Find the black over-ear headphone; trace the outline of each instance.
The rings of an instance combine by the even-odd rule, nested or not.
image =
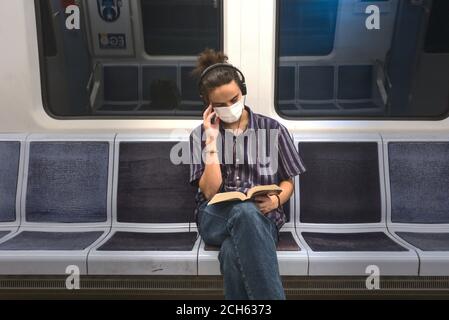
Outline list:
[[[236,71],[241,77],[239,85],[243,96],[247,95],[247,89],[244,75],[243,74],[239,69],[232,65],[228,63],[217,63],[208,67],[202,72],[198,85],[199,92],[201,92],[201,88],[204,77],[211,71],[217,68],[224,67],[230,68]]]

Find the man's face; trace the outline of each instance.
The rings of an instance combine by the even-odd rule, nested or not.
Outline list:
[[[229,107],[239,101],[242,97],[242,92],[237,84],[234,80],[229,83],[216,88],[210,92],[209,96],[209,100],[213,108],[220,107]]]

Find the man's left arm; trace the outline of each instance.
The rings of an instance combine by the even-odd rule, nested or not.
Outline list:
[[[277,146],[278,152],[278,169],[279,185],[283,190],[279,195],[279,201],[276,195],[256,197],[256,203],[261,211],[261,212],[265,214],[277,208],[280,200],[280,205],[285,204],[290,198],[294,189],[294,184],[293,180],[295,176],[304,173],[306,169],[302,160],[295,146],[293,139],[285,126],[279,124],[278,132],[278,142]]]
[[[289,200],[293,193],[294,187],[294,183],[292,177],[287,180],[281,181],[278,186],[283,190],[278,194],[279,198],[275,195],[264,195],[255,197],[256,204],[261,212],[265,214],[277,208],[279,204],[279,199],[281,206]]]

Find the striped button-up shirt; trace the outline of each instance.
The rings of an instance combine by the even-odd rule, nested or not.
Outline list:
[[[219,128],[220,134],[217,143],[222,179],[222,183],[219,192],[239,191],[245,193],[252,187],[259,185],[279,184],[280,182],[293,177],[306,171],[304,164],[287,129],[276,120],[260,114],[255,113],[246,105],[249,116],[247,129],[242,134],[235,136],[229,128],[225,130],[220,121]],[[205,140],[203,123],[194,129],[190,135],[190,184],[197,186],[205,168],[204,158]],[[286,221],[286,216],[281,207],[267,213],[267,217],[273,220],[279,230]],[[207,200],[199,188],[195,198],[196,202],[195,217],[198,225],[198,207]]]

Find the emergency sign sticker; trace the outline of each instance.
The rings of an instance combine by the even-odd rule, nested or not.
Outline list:
[[[125,34],[105,33],[100,33],[99,35],[99,39],[100,49],[126,49],[126,36]]]

